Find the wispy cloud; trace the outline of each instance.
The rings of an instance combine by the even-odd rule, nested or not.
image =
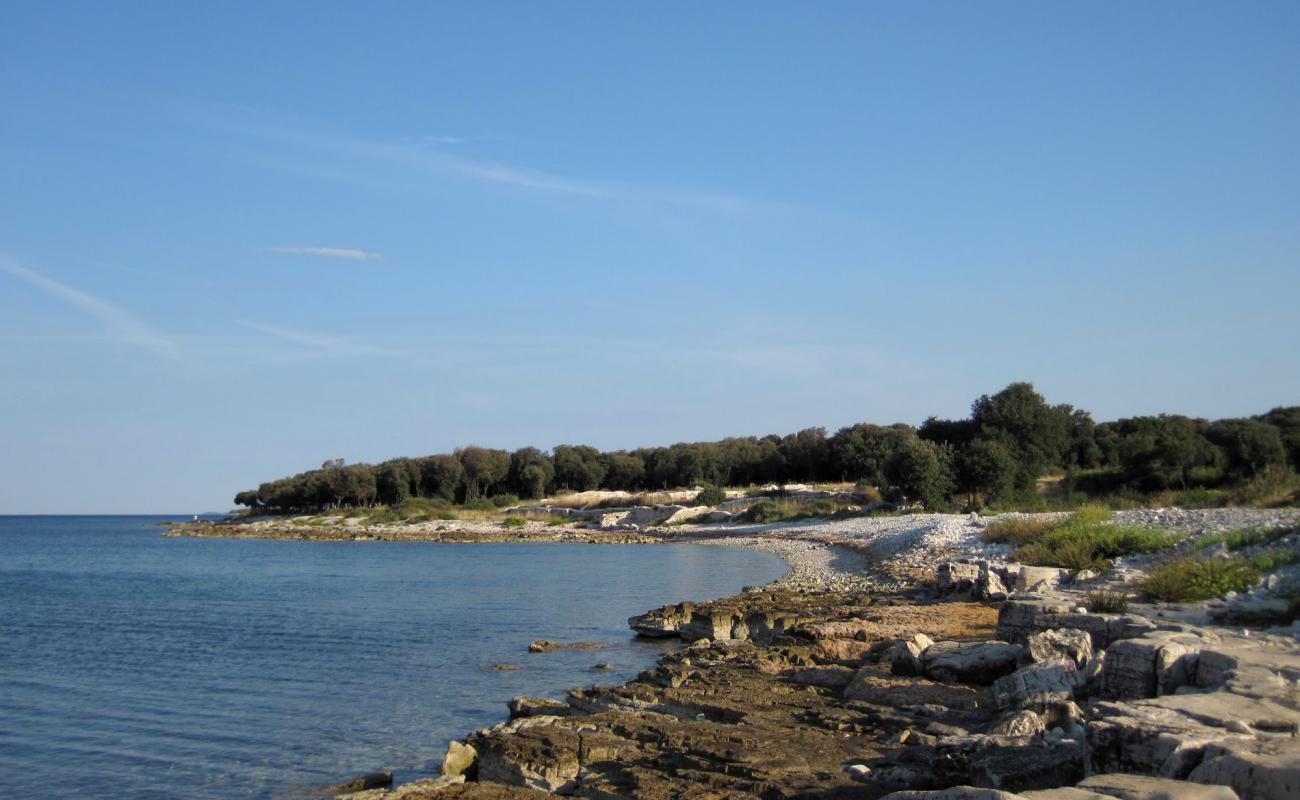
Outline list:
[[[737,194],[586,178],[454,153],[444,145],[462,144],[468,141],[452,136],[432,136],[403,140],[383,140],[345,136],[322,131],[313,124],[239,107],[222,107],[219,114],[211,107],[190,108],[186,114],[192,121],[209,128],[291,147],[294,159],[301,159],[308,151],[327,156],[333,170],[341,159],[401,169],[405,174],[418,173],[440,177],[460,177],[482,183],[547,194],[658,205],[721,213],[744,213],[793,210],[790,204],[760,200]]]
[[[404,355],[401,351],[369,345],[338,337],[313,333],[247,320],[239,320],[240,324],[247,328],[306,348],[314,354],[328,356],[400,357]]]
[[[367,251],[361,249],[322,247],[294,247],[278,246],[266,248],[267,252],[286,255],[306,255],[348,260],[369,261],[383,260],[384,257],[382,253]]]
[[[145,349],[161,357],[173,360],[178,358],[178,350],[174,341],[153,329],[145,323],[111,302],[48,277],[9,258],[0,256],[0,270],[44,291],[103,323],[107,334],[118,341]]]

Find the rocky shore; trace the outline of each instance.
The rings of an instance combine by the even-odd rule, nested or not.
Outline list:
[[[563,700],[519,697],[509,702],[510,720],[450,744],[442,775],[391,789],[365,789],[354,798],[521,798],[557,794],[582,797],[833,798],[1300,798],[1300,626],[1261,628],[1257,610],[1296,577],[1284,570],[1242,596],[1195,604],[1131,604],[1122,614],[1087,610],[1097,592],[1126,593],[1148,564],[1144,559],[1121,560],[1103,575],[1010,564],[1006,547],[982,543],[983,518],[960,515],[913,515],[767,526],[688,526],[663,530],[607,530],[611,540],[742,546],[777,552],[792,568],[778,583],[709,603],[671,605],[628,620],[636,635],[680,639],[682,646],[628,684],[572,690]],[[1232,528],[1300,526],[1300,512],[1228,509],[1207,511],[1141,510],[1116,514],[1125,523],[1177,529],[1195,538]],[[513,539],[565,535],[540,527],[501,535]],[[1300,547],[1300,533],[1275,540]]]

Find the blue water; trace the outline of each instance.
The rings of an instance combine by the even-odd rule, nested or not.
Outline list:
[[[780,577],[785,567],[769,554],[715,547],[539,544],[442,545],[429,543],[255,541],[161,537],[157,517],[0,517],[0,773],[7,798],[301,798],[357,772],[394,768],[400,781],[436,771],[448,740],[505,718],[504,701],[516,693],[561,696],[567,687],[624,681],[652,663],[664,646],[631,638],[626,617],[665,603],[724,595]],[[536,638],[606,642],[603,650],[527,654],[527,643]],[[613,662],[617,669],[597,675],[589,670],[598,662]],[[487,668],[494,663],[518,664],[514,673]]]

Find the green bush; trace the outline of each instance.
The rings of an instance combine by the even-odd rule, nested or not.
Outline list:
[[[1282,566],[1293,564],[1300,562],[1300,550],[1289,547],[1274,547],[1252,554],[1248,559],[1252,566],[1263,573],[1269,573]]]
[[[782,518],[782,510],[778,504],[772,501],[765,500],[755,504],[748,509],[747,516],[750,521],[758,523],[765,523],[775,521]]]
[[[1197,540],[1196,544],[1203,548],[1223,544],[1230,550],[1237,550],[1256,545],[1270,543],[1290,533],[1292,529],[1282,528],[1249,528],[1214,534]]]
[[[1244,558],[1198,558],[1185,556],[1167,561],[1152,569],[1139,588],[1141,592],[1147,599],[1170,602],[1187,602],[1217,598],[1230,591],[1243,591],[1253,587],[1260,577],[1260,572]]]
[[[506,508],[519,505],[520,499],[516,494],[506,494],[500,494],[496,495],[491,498],[492,505],[497,508]]]
[[[526,521],[523,518],[512,516],[505,518],[502,523],[505,528],[510,529],[521,529],[526,525]]]
[[[983,541],[990,543],[1002,543],[1018,546],[1040,539],[1046,530],[1053,524],[1052,520],[1027,517],[1009,517],[1002,519],[998,519],[988,525],[983,532]]]
[[[1181,535],[1135,526],[1123,526],[1112,524],[1109,510],[1095,506],[1086,506],[1068,517],[1046,527],[1038,541],[1030,541],[1020,546],[1013,555],[1016,559],[1028,564],[1076,569],[1108,569],[1110,559],[1137,553],[1157,551],[1171,546],[1181,539]]]
[[[727,496],[725,490],[717,487],[708,487],[698,493],[695,499],[695,504],[703,506],[715,507],[720,505],[727,500]]]

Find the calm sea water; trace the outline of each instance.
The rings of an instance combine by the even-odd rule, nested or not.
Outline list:
[[[363,771],[394,768],[400,781],[436,770],[448,740],[505,718],[504,701],[516,693],[560,696],[572,686],[626,680],[653,662],[663,646],[630,638],[625,617],[664,603],[719,596],[780,577],[785,567],[770,554],[713,547],[516,544],[338,543],[162,538],[157,517],[0,517],[0,769],[6,797],[185,798],[296,798],[316,796],[313,789]],[[526,645],[535,638],[606,641],[604,650],[527,654]],[[591,673],[598,661],[616,664],[613,673]],[[496,663],[517,664],[514,673],[487,668]]]

